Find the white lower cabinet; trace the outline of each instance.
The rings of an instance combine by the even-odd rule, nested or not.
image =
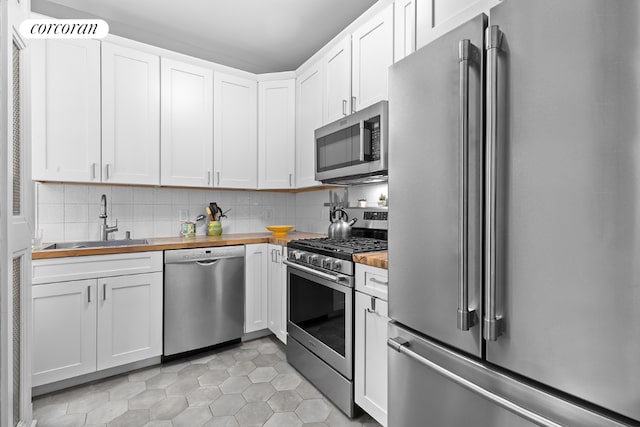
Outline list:
[[[286,266],[283,262],[287,255],[287,248],[283,246],[273,244],[269,244],[268,285],[268,327],[280,341],[286,344],[287,338],[287,279]]]
[[[34,260],[32,297],[33,317],[33,386],[38,386],[158,356],[162,354],[162,315],[163,293],[162,252],[150,252],[138,254],[125,254]]]
[[[34,286],[32,290],[33,318],[33,385],[36,386],[96,371],[96,360],[97,288],[96,279]]]
[[[97,369],[101,370],[149,358],[162,353],[162,307],[163,301],[162,292],[163,278],[161,272],[147,274],[113,277],[98,281],[99,300],[97,329],[99,338],[97,344]]]
[[[248,333],[257,331],[268,328],[268,301],[267,297],[268,291],[268,243],[261,243],[259,244],[250,244],[245,246],[245,319],[244,332]]]
[[[366,286],[363,271],[372,272],[377,277],[387,277],[387,270],[356,264],[355,321],[355,374],[354,378],[355,392],[355,402],[383,426],[387,425],[388,392],[387,367],[388,362],[387,349],[388,305],[387,300],[361,292]]]

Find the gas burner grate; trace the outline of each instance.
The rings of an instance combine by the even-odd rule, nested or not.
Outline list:
[[[296,246],[300,248],[307,248],[308,250],[317,249],[322,249],[336,252],[355,253],[387,250],[387,242],[388,241],[370,238],[361,238],[358,237],[344,240],[325,238],[306,239],[294,241]]]

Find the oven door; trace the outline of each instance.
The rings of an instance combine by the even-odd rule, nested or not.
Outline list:
[[[289,336],[294,338],[302,345],[320,358],[349,380],[352,380],[353,320],[353,290],[351,277],[339,274],[335,275],[316,271],[311,268],[297,265],[286,261],[287,266],[288,286],[288,330]]]

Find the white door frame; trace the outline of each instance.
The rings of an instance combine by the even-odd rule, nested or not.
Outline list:
[[[30,15],[30,0],[1,0],[0,5],[0,70],[0,281],[0,427],[30,425],[32,418],[31,391],[31,360],[30,351],[31,329],[31,239],[33,232],[34,212],[34,195],[31,171],[29,60],[26,42],[21,38],[18,29],[20,23]],[[20,50],[20,105],[21,167],[21,210],[16,216],[13,212],[13,180],[12,175],[13,143],[13,47],[14,43]],[[20,326],[20,394],[13,395],[13,293],[12,289],[13,261],[17,257],[21,258]],[[20,405],[16,424],[13,409],[15,399],[19,399]]]

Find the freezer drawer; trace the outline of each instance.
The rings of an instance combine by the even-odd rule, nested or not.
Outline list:
[[[621,427],[625,425],[588,410],[571,402],[556,397],[494,370],[486,365],[443,347],[400,327],[395,323],[391,323],[389,329],[389,426],[411,426],[424,425],[427,418],[430,425],[442,427],[456,427],[467,425],[478,427],[520,427],[540,425],[546,426]],[[406,342],[399,347],[398,342]]]

